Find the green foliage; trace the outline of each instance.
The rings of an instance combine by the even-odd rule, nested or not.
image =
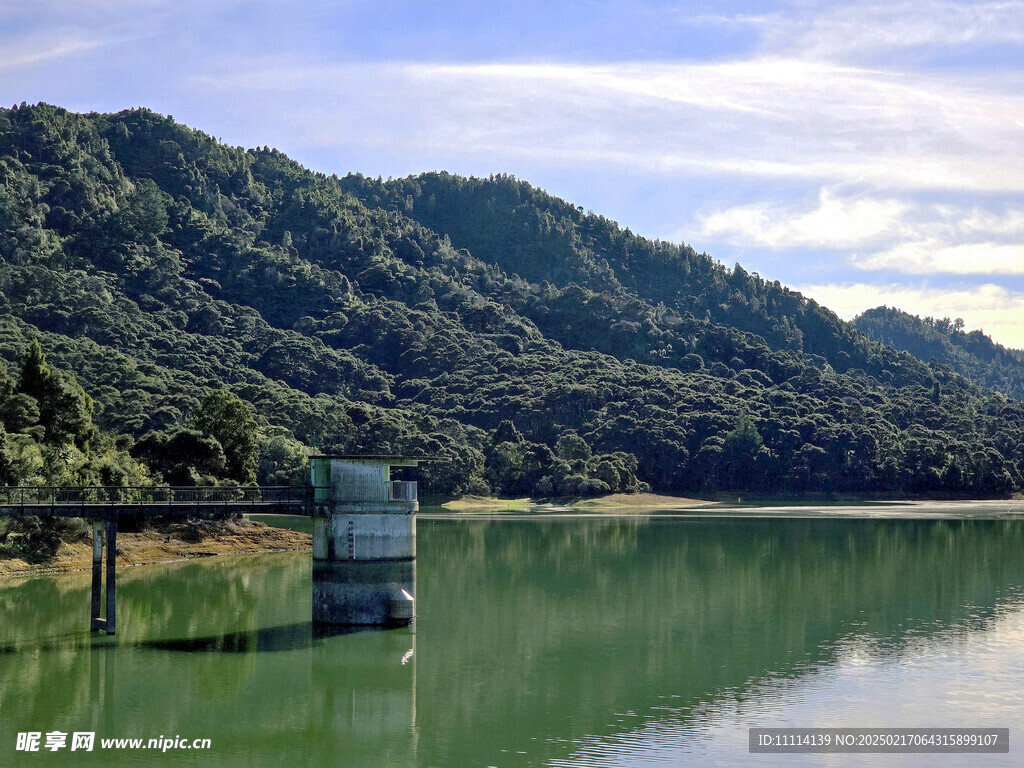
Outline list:
[[[38,400],[44,397],[51,385],[53,374],[46,363],[45,356],[37,340],[33,339],[23,359],[19,383],[19,391]]]
[[[590,447],[584,439],[575,434],[567,433],[559,437],[556,444],[556,453],[559,458],[569,462],[578,461],[585,461],[591,457],[592,452]]]
[[[2,413],[0,415],[5,426],[13,432],[23,432],[38,424],[40,419],[40,411],[38,401],[29,395],[18,393],[10,396],[4,400]]]
[[[223,449],[228,477],[242,483],[254,483],[255,478],[259,444],[258,426],[249,408],[237,395],[225,390],[213,390],[208,393],[193,412],[189,422],[190,426],[218,442]]]
[[[180,428],[168,433],[151,432],[143,436],[131,449],[132,456],[143,461],[155,472],[159,473],[167,484],[178,486],[213,484],[228,470],[224,449],[219,441],[197,430]]]
[[[11,518],[0,531],[0,555],[21,558],[30,563],[42,563],[52,560],[57,554],[61,543],[87,540],[90,535],[87,524],[84,520],[64,518],[42,518],[31,516]]]
[[[303,448],[302,444],[285,434],[276,434],[261,449],[257,465],[257,482],[261,485],[279,486],[283,485],[300,486],[308,484],[309,480],[308,460]]]
[[[734,428],[724,436],[721,449],[720,472],[726,479],[729,487],[739,489],[748,489],[761,487],[765,480],[763,471],[771,461],[770,451],[764,448],[764,442],[754,422],[744,411],[736,417]]]
[[[4,408],[5,422],[16,429],[25,429],[37,422],[44,428],[44,441],[59,445],[71,442],[84,452],[95,432],[92,422],[93,402],[70,373],[50,370],[38,341],[33,339],[23,359],[18,389],[20,398],[10,398]]]
[[[19,482],[20,478],[15,466],[6,431],[0,425],[0,484],[5,485],[15,485]]]
[[[995,343],[981,331],[965,332],[963,319],[917,317],[893,308],[880,307],[864,312],[852,321],[852,325],[872,339],[906,351],[926,363],[943,366],[970,379],[980,385],[994,389],[1018,400],[1024,399],[1024,351],[1008,349]]]
[[[453,460],[422,470],[423,493],[585,494],[646,489],[675,492],[734,490],[1004,495],[1024,485],[1024,404],[980,388],[962,374],[1017,395],[1014,361],[961,330],[930,327],[947,360],[930,365],[871,338],[796,292],[678,244],[647,240],[510,176],[466,179],[441,172],[391,181],[313,174],[273,149],[235,149],[146,110],[86,116],[39,104],[1,111],[0,129],[0,354],[21,379],[0,376],[0,416],[6,429],[7,473],[34,482],[56,477],[133,478],[149,469],[168,482],[299,482],[308,452],[441,454]],[[103,435],[121,435],[138,464]]]

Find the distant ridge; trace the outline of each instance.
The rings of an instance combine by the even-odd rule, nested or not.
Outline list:
[[[235,149],[147,110],[81,116],[47,104],[0,111],[0,353],[14,372],[31,339],[38,338],[53,365],[72,371],[95,402],[94,421],[156,472],[174,470],[174,452],[189,444],[213,451],[210,436],[187,432],[191,414],[210,390],[228,389],[252,409],[258,430],[252,462],[260,479],[299,475],[304,452],[444,454],[454,462],[427,468],[427,488],[442,494],[586,495],[644,489],[690,494],[720,491],[1004,495],[1024,486],[1024,405],[978,386],[956,372],[872,340],[823,306],[738,266],[730,269],[688,246],[646,239],[507,175],[477,180],[437,172],[385,182],[354,175],[341,178],[308,171],[275,149]]]
[[[962,320],[921,318],[896,309],[883,306],[865,311],[852,321],[853,326],[873,340],[904,350],[926,363],[933,359],[982,386],[993,389],[1019,400],[1024,399],[1024,351],[1009,349],[995,342],[980,330],[965,333]]]

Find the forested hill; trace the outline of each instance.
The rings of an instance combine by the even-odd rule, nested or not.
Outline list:
[[[924,361],[936,360],[981,385],[1004,393],[1018,400],[1024,399],[1024,351],[1008,349],[996,343],[981,331],[964,332],[963,320],[923,318],[890,307],[878,307],[865,312],[852,320],[852,325],[873,340],[904,350]]]
[[[276,150],[232,148],[147,110],[84,116],[41,104],[0,111],[0,352],[15,376],[32,339],[38,339],[51,365],[73,373],[92,399],[94,423],[120,440],[155,478],[279,479],[299,475],[303,451],[444,453],[455,461],[430,470],[429,487],[444,493],[588,494],[650,486],[663,491],[763,490],[1000,495],[1022,486],[1024,404],[983,389],[951,370],[872,341],[822,307],[783,287],[679,245],[645,239],[508,176],[472,180],[438,173],[390,182],[310,173]],[[248,442],[214,434],[198,414],[236,406],[235,396],[255,415],[255,433]],[[199,441],[208,459],[216,442],[223,451],[219,465],[194,458]],[[8,432],[33,428],[5,421]]]

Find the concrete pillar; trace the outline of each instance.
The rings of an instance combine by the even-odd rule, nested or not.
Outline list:
[[[111,520],[106,522],[93,520],[92,524],[93,532],[93,547],[90,615],[90,630],[95,631],[102,630],[111,635],[115,633],[116,627],[116,544],[117,521]],[[100,617],[103,600],[103,557],[104,545],[106,545],[106,618]]]
[[[415,616],[411,601],[415,595],[415,514],[418,509],[414,483],[391,483],[390,467],[415,465],[416,461],[394,457],[314,457],[312,464],[314,497],[321,505],[314,519],[313,569],[313,620],[317,623],[336,625],[386,626],[409,624]]]
[[[99,521],[92,521],[93,535],[93,548],[90,629],[94,631],[105,629],[106,622],[100,618],[101,607],[102,575],[103,535],[103,523]]]
[[[116,540],[117,524],[116,519],[108,521],[107,528],[106,594],[106,623],[105,630],[108,635],[115,635],[116,623]]]
[[[313,621],[319,623],[337,625],[368,626],[400,626],[408,624],[414,617],[408,612],[392,610],[392,603],[404,592],[415,595],[415,561],[411,559],[370,561],[313,561]]]

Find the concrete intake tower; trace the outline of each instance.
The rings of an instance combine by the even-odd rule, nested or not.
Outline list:
[[[314,512],[312,619],[314,623],[337,625],[398,626],[410,623],[415,618],[416,560],[415,514],[418,510],[416,482],[391,480],[392,467],[414,467],[432,457],[370,456],[314,456],[311,460]]]

